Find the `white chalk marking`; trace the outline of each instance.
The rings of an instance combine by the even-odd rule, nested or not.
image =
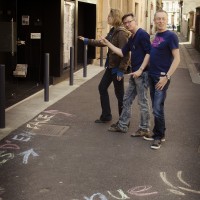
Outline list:
[[[200,191],[193,190],[188,188],[180,187],[179,186],[180,189],[190,192],[198,194],[200,194]]]
[[[23,159],[23,164],[27,164],[28,163],[28,159],[30,155],[33,155],[35,157],[36,156],[40,156],[36,153],[35,153],[33,149],[30,149],[30,150],[23,152],[18,155],[20,155],[24,156]]]
[[[177,195],[179,195],[184,196],[185,194],[184,193],[177,190],[172,189],[168,189],[169,191]]]
[[[99,200],[108,200],[104,195],[100,193],[95,193],[97,194],[93,194],[89,199],[88,197],[84,197],[85,200],[93,200],[95,196],[97,196],[101,199]]]
[[[16,135],[12,138],[14,140],[26,142],[30,141],[33,135],[34,135],[36,134],[32,133],[24,131],[24,132],[21,133]]]
[[[0,188],[0,195],[4,193],[5,191],[5,189],[1,187]]]
[[[14,154],[12,153],[3,153],[6,151],[0,151],[0,159],[3,158],[5,159],[1,160],[0,162],[0,166],[1,165],[5,163],[9,160],[13,159],[14,158]],[[7,157],[5,158],[3,157]]]
[[[181,182],[187,186],[190,187],[192,186],[190,185],[183,180],[182,177],[182,171],[178,171],[177,176],[180,181]]]
[[[174,186],[167,180],[166,176],[166,173],[164,172],[160,172],[160,176],[164,183],[173,188],[177,189],[178,188]]]
[[[116,191],[118,191],[118,193],[122,196],[119,198],[115,196],[109,191],[107,191],[109,195],[116,199],[122,200],[129,199],[131,198],[129,197],[120,189]]]

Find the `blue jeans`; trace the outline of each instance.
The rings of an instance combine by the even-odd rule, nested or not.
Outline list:
[[[121,114],[119,118],[119,122],[118,126],[123,129],[128,130],[128,127],[132,113],[132,105],[133,101],[137,95],[138,101],[138,103],[140,111],[140,123],[139,128],[141,128],[145,130],[149,130],[150,126],[150,116],[149,112],[148,93],[148,72],[144,71],[141,76],[137,78],[133,78],[132,75],[129,80],[129,84],[123,99],[123,109]]]
[[[159,77],[149,75],[150,97],[151,95],[152,106],[154,118],[154,126],[153,131],[154,135],[154,139],[160,139],[165,136],[165,131],[166,129],[165,124],[164,105],[165,100],[167,95],[167,90],[169,86],[170,82],[169,80],[162,90],[159,90],[155,89],[155,85],[158,83],[159,79]]]

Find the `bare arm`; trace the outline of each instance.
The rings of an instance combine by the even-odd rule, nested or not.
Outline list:
[[[169,76],[172,76],[175,71],[177,68],[180,62],[180,54],[179,49],[173,49],[172,52],[172,54],[174,58],[169,70],[167,73]]]
[[[111,43],[105,38],[101,38],[101,43],[104,45],[108,46],[108,48],[109,48],[115,53],[119,56],[121,57],[125,57],[124,56],[121,49],[115,46]]]
[[[149,54],[146,54],[144,58],[143,62],[139,69],[143,71],[147,66],[149,62],[150,56]]]

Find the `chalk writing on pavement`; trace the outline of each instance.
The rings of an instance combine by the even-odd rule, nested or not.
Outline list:
[[[47,123],[56,115],[60,114],[65,116],[66,117],[72,117],[73,115],[68,113],[62,112],[61,112],[58,110],[46,110],[41,114],[40,114],[37,116],[32,120],[26,124],[26,129],[28,128],[28,132],[27,130],[22,130],[22,132],[15,135],[9,140],[4,141],[4,143],[2,144],[0,144],[0,166],[11,160],[15,157],[15,152],[13,152],[21,149],[20,145],[13,143],[15,141],[20,142],[21,145],[24,142],[29,142],[34,138],[35,134],[35,133],[31,132],[34,131],[36,129],[40,129],[41,126]],[[29,157],[32,156],[34,157],[39,156],[38,153],[35,152],[33,148],[30,149],[25,151],[17,154],[17,155],[22,156],[23,156],[23,160],[22,163],[27,165]]]
[[[160,195],[159,191],[155,190],[151,185],[145,185],[143,186],[136,186],[130,189],[129,189],[125,192],[121,189],[119,189],[113,192],[109,191],[106,191],[104,194],[102,193],[97,192],[89,196],[83,196],[83,199],[86,200],[97,200],[95,199],[104,200],[108,200],[115,199],[119,200],[133,199],[134,196],[138,196],[140,197]],[[172,183],[167,180],[167,176],[166,172],[160,172],[160,177],[167,186],[171,188],[166,190],[170,192],[171,193],[181,196],[186,195],[186,192],[190,193],[199,194],[200,194],[200,191],[192,189],[190,184],[187,183],[182,177],[182,171],[178,171],[177,173],[177,177],[181,184],[182,184],[186,187],[176,186],[175,187]],[[80,199],[71,199],[74,200],[81,200],[82,198]]]
[[[192,192],[190,193],[200,194],[200,191],[194,190],[192,189],[190,184],[189,184],[185,181],[183,180],[182,175],[182,171],[178,171],[177,173],[177,177],[180,182],[184,185],[188,187],[175,186],[170,182],[167,180],[167,176],[166,172],[160,172],[160,176],[163,181],[166,185],[170,187],[170,189],[167,189],[171,192],[175,194],[184,196],[186,194],[182,191]]]

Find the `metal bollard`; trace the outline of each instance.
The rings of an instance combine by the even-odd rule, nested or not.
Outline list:
[[[100,47],[100,66],[103,66],[103,47]]]
[[[0,128],[5,128],[5,65],[1,64],[0,67]]]
[[[49,101],[49,53],[45,53],[45,64],[44,79],[44,101],[47,102]]]
[[[73,76],[74,72],[74,54],[73,47],[70,47],[70,85],[73,85],[74,80]]]
[[[83,72],[83,77],[87,77],[87,51],[88,45],[84,44],[84,59]]]

